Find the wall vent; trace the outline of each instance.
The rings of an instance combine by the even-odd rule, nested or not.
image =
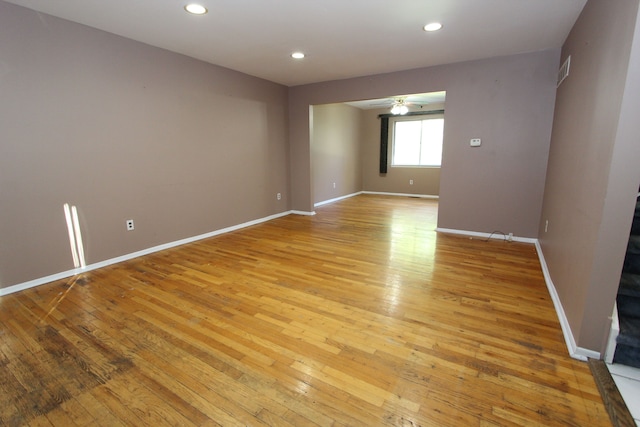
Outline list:
[[[558,72],[557,81],[557,87],[559,87],[562,82],[568,77],[569,73],[571,58],[569,55],[560,68]]]

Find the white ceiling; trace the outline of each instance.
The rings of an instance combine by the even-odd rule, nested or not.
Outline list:
[[[560,47],[587,0],[237,0],[199,0],[209,11],[208,15],[198,16],[187,14],[183,8],[188,0],[6,0],[12,3],[63,18],[289,86],[361,76],[552,48]],[[436,33],[426,33],[421,28],[430,21],[440,21],[445,27]],[[307,58],[295,61],[289,56],[295,50],[306,52]]]

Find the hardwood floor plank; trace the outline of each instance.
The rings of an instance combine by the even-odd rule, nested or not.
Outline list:
[[[145,422],[137,416],[135,412],[130,409],[127,401],[122,398],[118,391],[114,392],[111,388],[111,385],[101,385],[103,386],[94,387],[90,392],[92,398],[98,401],[106,407],[113,415],[117,419],[123,424],[128,426],[137,425],[145,425]],[[113,385],[117,387],[117,383]]]
[[[314,217],[289,215],[258,225],[145,256],[0,298],[0,425],[58,425],[339,426],[503,426],[555,425],[606,426],[611,424],[587,365],[568,357],[562,333],[533,245],[436,233],[437,202],[423,199],[362,195],[319,207]]]
[[[76,397],[75,399],[92,418],[97,426],[106,427],[122,427],[126,425],[119,419],[114,416],[100,401],[93,398],[90,393],[87,392]]]
[[[30,426],[37,427],[50,427],[54,425],[49,421],[49,420],[46,415],[40,415],[31,420],[28,425]],[[7,424],[10,425],[22,425],[20,424]]]

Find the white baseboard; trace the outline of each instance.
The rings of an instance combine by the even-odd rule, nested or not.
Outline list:
[[[362,194],[362,192],[358,192],[350,194],[331,199],[319,202],[314,204],[314,207],[318,207],[324,205],[332,203],[349,198]]]
[[[569,354],[572,358],[583,361],[587,361],[589,358],[600,359],[600,353],[595,351],[583,348],[577,346],[568,320],[565,313],[559,297],[550,275],[541,247],[538,240],[536,240],[535,244],[544,277],[548,290],[553,302],[563,333]]]
[[[614,308],[612,313],[611,322],[611,326],[607,343],[604,356],[604,361],[609,364],[612,364],[617,344],[617,338],[620,332],[619,317],[618,318],[617,302],[614,302]]]
[[[414,197],[418,198],[435,199],[439,199],[438,195],[415,194],[409,193],[400,193],[382,192],[366,191],[362,191],[361,194],[383,195],[390,196]]]
[[[595,351],[577,346],[574,336],[553,282],[540,245],[538,239],[532,238],[513,237],[513,241],[527,243],[531,243],[535,244],[536,249],[546,285],[559,320],[569,355],[573,358],[582,361],[586,361],[590,358],[596,359],[600,359],[600,353]],[[473,237],[499,239],[506,239],[502,233],[490,235],[489,233],[470,232],[470,231],[441,228],[437,228],[436,231],[446,233],[462,235]]]
[[[507,240],[508,236],[507,236],[500,232],[488,233],[467,231],[465,230],[461,230],[442,228],[439,227],[435,229],[438,232],[461,235],[472,237],[475,237],[487,239],[491,238],[492,239]],[[532,238],[527,238],[523,237],[513,236],[512,239],[513,242],[530,243],[536,243],[538,239]]]
[[[156,252],[167,249],[226,233],[268,221],[291,214],[295,213],[307,215],[314,215],[316,212],[306,213],[294,211],[288,211],[282,213],[276,214],[206,233],[156,246],[120,256],[88,265],[83,268],[78,268],[50,275],[14,285],[4,288],[0,288],[0,296],[6,295],[38,286],[44,284],[59,280],[107,266]]]

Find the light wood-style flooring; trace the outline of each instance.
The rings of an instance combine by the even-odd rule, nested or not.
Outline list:
[[[587,363],[570,359],[533,245],[455,236],[436,233],[437,202],[426,199],[362,195],[317,208],[315,217],[292,215],[0,298],[0,425],[111,426],[128,425],[241,426],[611,426]]]

